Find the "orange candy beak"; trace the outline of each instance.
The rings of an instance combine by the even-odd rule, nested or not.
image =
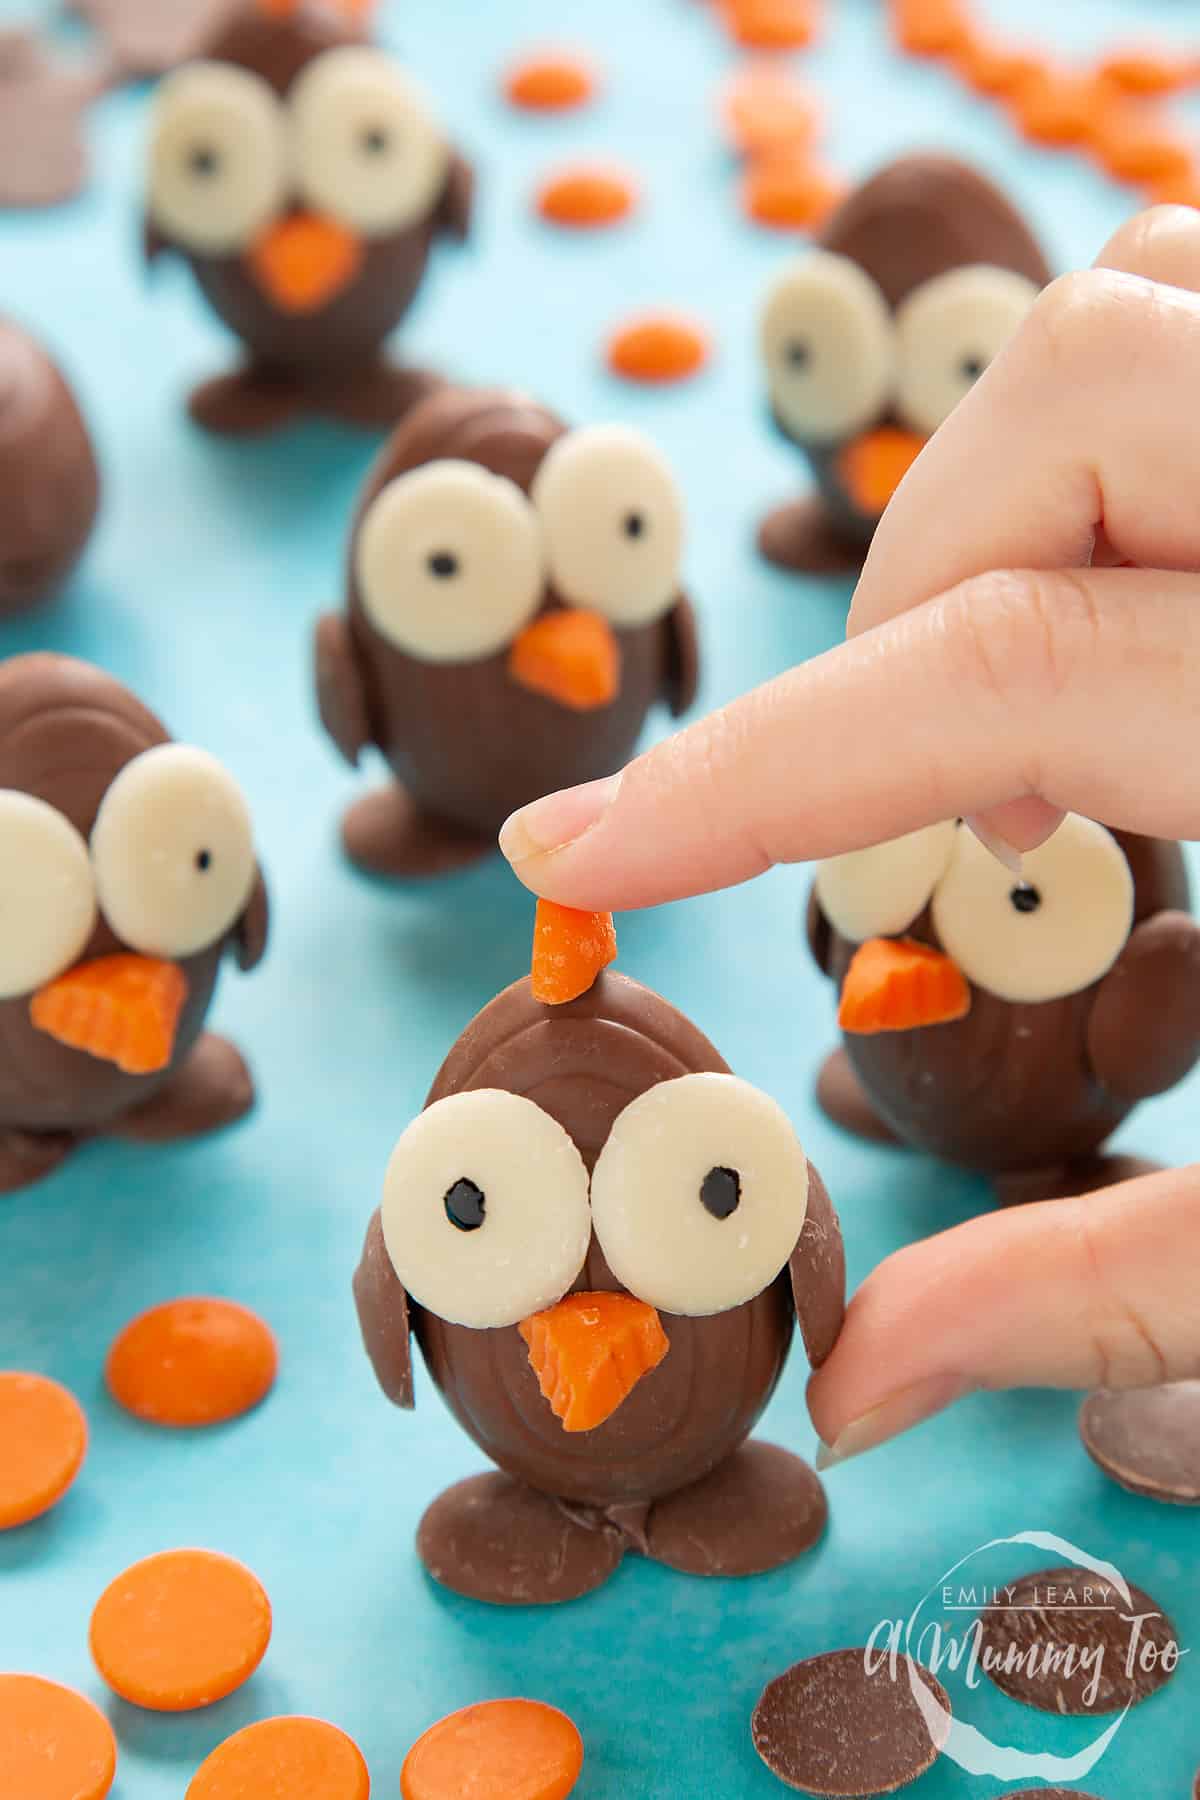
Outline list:
[[[363,260],[363,245],[356,235],[332,219],[316,214],[299,211],[275,222],[256,240],[248,255],[249,267],[259,286],[280,312],[303,314],[317,311],[344,290],[357,275]]]
[[[882,513],[927,440],[916,434],[893,427],[880,427],[861,436],[849,443],[838,458],[837,473],[843,487],[856,507],[867,516],[876,516]]]
[[[622,1292],[570,1293],[554,1307],[529,1317],[519,1325],[541,1391],[567,1433],[593,1430],[616,1412],[642,1378],[661,1363],[671,1346],[655,1308]]]
[[[843,984],[838,1019],[842,1031],[858,1035],[910,1030],[964,1018],[970,1009],[970,989],[958,965],[942,952],[913,940],[876,938],[866,941],[854,955]]]
[[[30,1017],[34,1027],[71,1048],[112,1063],[126,1073],[138,1076],[166,1069],[172,1057],[179,1018],[187,996],[187,981],[181,969],[173,962],[124,952],[79,964],[38,991],[30,1002]]]
[[[574,711],[590,711],[611,703],[620,688],[620,652],[613,629],[601,615],[581,608],[544,613],[518,635],[511,647],[508,666],[511,677],[521,685]]]

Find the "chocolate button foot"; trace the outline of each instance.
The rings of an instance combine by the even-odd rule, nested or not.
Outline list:
[[[342,843],[349,859],[366,872],[384,877],[417,879],[435,877],[474,863],[495,849],[494,841],[448,821],[421,812],[404,789],[394,784],[367,794],[347,810],[342,823]]]
[[[773,509],[761,522],[757,537],[758,548],[763,557],[774,565],[790,572],[823,575],[857,574],[865,557],[865,547],[855,544],[837,532],[822,502],[814,495]]]
[[[184,1065],[165,1088],[139,1108],[118,1120],[110,1135],[141,1142],[163,1142],[202,1134],[233,1124],[247,1114],[255,1101],[254,1084],[243,1058],[234,1045],[216,1034],[204,1033]]]
[[[880,1143],[897,1144],[900,1140],[874,1109],[844,1049],[838,1047],[827,1057],[818,1076],[816,1091],[817,1102],[828,1118],[844,1130],[862,1139]]]
[[[1026,1204],[1054,1198],[1078,1197],[1159,1171],[1163,1165],[1131,1155],[1097,1154],[1049,1170],[1043,1169],[998,1176],[995,1180],[995,1198],[1003,1206]]]
[[[823,1485],[809,1465],[783,1448],[751,1440],[702,1480],[656,1504],[649,1518],[647,1552],[651,1558],[683,1573],[704,1576],[749,1576],[784,1566],[810,1549],[822,1535],[828,1514]]]
[[[464,1480],[443,1493],[426,1511],[417,1532],[417,1551],[433,1580],[465,1597],[496,1605],[547,1605],[577,1599],[606,1583],[623,1559],[623,1547],[616,1531],[590,1529],[572,1519],[550,1498],[502,1473],[491,1472]]]
[[[327,415],[343,422],[368,429],[389,430],[395,427],[412,408],[445,384],[443,379],[430,371],[378,362],[346,372],[342,377],[322,382],[314,392],[314,405]]]
[[[13,1130],[0,1133],[0,1194],[16,1192],[49,1176],[77,1147],[79,1139],[71,1133],[32,1133]]]
[[[281,375],[268,373],[251,367],[209,380],[195,389],[188,400],[188,411],[194,423],[214,435],[236,437],[267,436],[296,420],[304,410],[303,390],[295,382]]]

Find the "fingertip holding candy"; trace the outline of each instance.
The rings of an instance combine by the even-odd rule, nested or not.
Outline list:
[[[75,1481],[86,1454],[88,1435],[86,1415],[74,1396],[60,1384],[41,1375],[19,1371],[0,1371],[0,1531],[20,1527],[42,1516],[61,1500]]]
[[[513,64],[505,75],[503,87],[508,101],[517,108],[528,111],[557,112],[583,107],[595,96],[599,83],[598,71],[592,61],[581,54],[563,51],[533,54]]]
[[[254,1312],[232,1301],[207,1297],[190,1297],[171,1300],[144,1312],[124,1327],[112,1344],[106,1363],[106,1380],[114,1399],[130,1412],[148,1423],[177,1428],[202,1427],[232,1420],[256,1407],[271,1389],[277,1374],[278,1350],[272,1331]]]
[[[117,1747],[112,1728],[101,1712],[80,1693],[32,1675],[0,1674],[0,1793],[8,1800],[106,1800],[116,1775]]]
[[[508,1800],[565,1800],[577,1784],[584,1760],[583,1742],[577,1727],[564,1713],[544,1703],[523,1699],[493,1700],[470,1706],[439,1721],[416,1742],[406,1759],[401,1774],[401,1800]]]
[[[92,1615],[89,1643],[97,1669],[114,1692],[132,1704],[157,1712],[183,1712],[211,1705],[241,1687],[259,1666],[270,1641],[272,1622],[269,1598],[251,1571],[229,1557],[210,1551],[187,1549],[159,1553],[133,1565],[108,1585]]]
[[[635,210],[638,189],[632,178],[616,165],[580,164],[565,168],[547,178],[537,192],[536,207],[541,217],[549,223],[572,229],[595,229],[614,225],[627,217]]]
[[[187,1789],[184,1800],[267,1800],[268,1796],[286,1796],[288,1800],[369,1800],[370,1782],[367,1766],[356,1743],[337,1727],[312,1717],[291,1716],[268,1719],[249,1725],[217,1746],[197,1771]]]
[[[708,336],[701,327],[680,315],[651,313],[639,316],[618,327],[610,337],[607,348],[607,362],[612,373],[626,380],[647,384],[668,384],[684,380],[699,372],[709,360],[710,350]]]

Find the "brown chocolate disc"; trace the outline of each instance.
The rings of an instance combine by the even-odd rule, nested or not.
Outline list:
[[[1098,1800],[1097,1796],[1084,1793],[1076,1789],[1057,1788],[1046,1788],[1028,1789],[1004,1796],[1004,1800]]]
[[[1129,1603],[1106,1577],[1080,1568],[1056,1568],[1025,1576],[1004,1587],[1004,1605],[986,1608],[981,1614],[980,1663],[993,1682],[1012,1698],[1044,1711],[1083,1716],[1113,1713],[1145,1699],[1168,1681],[1179,1659],[1178,1636],[1171,1621],[1145,1592],[1129,1583]]]
[[[600,1525],[593,1529],[572,1518],[550,1498],[505,1474],[492,1471],[463,1480],[447,1490],[427,1509],[418,1529],[417,1550],[429,1574],[442,1585],[469,1598],[499,1605],[548,1605],[576,1599],[607,1582],[624,1557],[624,1546],[617,1532]]]
[[[810,1466],[788,1451],[769,1443],[750,1441],[721,1463],[709,1476],[654,1504],[647,1527],[649,1556],[683,1573],[708,1576],[746,1576],[777,1568],[803,1554],[817,1542],[825,1528],[829,1509],[822,1484]]]
[[[935,1739],[911,1690],[909,1671],[896,1666],[895,1675],[886,1657],[874,1674],[867,1674],[868,1650],[855,1647],[820,1655],[796,1664],[766,1687],[755,1709],[752,1721],[753,1745],[772,1772],[787,1785],[817,1796],[856,1797],[891,1793],[913,1781],[932,1766],[949,1732],[950,1700],[937,1679],[916,1664],[921,1681],[946,1713]]]
[[[1121,1486],[1136,1494],[1178,1505],[1200,1505],[1200,1379],[1153,1387],[1120,1391],[1100,1390],[1089,1395],[1080,1411],[1079,1428],[1083,1445],[1100,1468]]]

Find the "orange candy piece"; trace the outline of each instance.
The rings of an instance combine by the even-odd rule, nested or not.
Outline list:
[[[838,474],[848,493],[863,513],[869,516],[883,512],[901,481],[924,446],[925,440],[916,434],[893,427],[879,427],[851,441],[838,458]]]
[[[1164,95],[1200,80],[1200,55],[1190,59],[1147,48],[1132,47],[1111,53],[1099,64],[1099,73],[1126,93],[1142,96]]]
[[[248,265],[261,287],[280,310],[297,316],[317,311],[354,281],[365,255],[362,242],[356,233],[329,216],[299,213],[280,219],[257,239],[248,253]]]
[[[709,339],[698,325],[678,315],[666,314],[648,314],[629,321],[615,330],[608,342],[607,359],[610,370],[622,378],[640,383],[667,384],[687,379],[704,367],[709,357]]]
[[[511,104],[524,110],[559,111],[580,107],[591,99],[597,87],[597,76],[593,65],[581,56],[565,53],[548,53],[528,57],[511,67],[504,80],[504,93]]]
[[[70,1047],[116,1064],[125,1073],[139,1075],[161,1071],[171,1060],[178,1020],[187,996],[187,979],[174,962],[127,953],[118,953],[76,965],[36,993],[29,1004],[33,1026]]]
[[[819,120],[818,106],[810,92],[799,81],[770,65],[752,61],[725,85],[719,104],[725,134],[738,154],[755,155],[782,148],[808,146],[816,137]]]
[[[239,1562],[214,1552],[189,1549],[159,1553],[133,1565],[108,1586],[93,1611],[89,1639],[92,1655],[100,1674],[121,1698],[148,1710],[175,1713],[207,1706],[238,1689],[258,1668],[269,1644],[272,1620],[269,1599],[255,1576]]]
[[[580,165],[563,170],[545,181],[537,194],[537,211],[548,222],[573,229],[592,229],[615,224],[631,214],[636,204],[637,190],[632,180],[618,167]]]
[[[611,703],[620,688],[620,652],[612,627],[602,615],[581,608],[545,613],[519,633],[509,652],[508,669],[512,679],[574,711],[589,711]]]
[[[406,1758],[401,1775],[402,1800],[540,1800],[565,1800],[577,1783],[583,1765],[583,1743],[577,1728],[565,1714],[543,1703],[522,1699],[491,1701],[467,1707],[434,1724],[416,1743]]]
[[[814,231],[821,227],[843,198],[847,187],[841,179],[810,158],[806,150],[782,148],[753,159],[746,170],[741,187],[741,201],[744,212],[756,223],[775,229]]]
[[[1008,45],[979,33],[971,32],[952,53],[953,67],[964,83],[978,93],[988,95],[1005,95],[1011,92],[1040,67],[1040,58],[1030,50]]]
[[[1154,184],[1147,197],[1151,204],[1162,204],[1185,205],[1200,209],[1200,161],[1188,171]]]
[[[735,41],[746,47],[774,51],[792,50],[808,46],[816,37],[821,10],[815,0],[722,0],[720,8],[726,28]]]
[[[1107,172],[1118,179],[1138,183],[1165,181],[1186,176],[1192,167],[1194,154],[1200,146],[1169,122],[1158,109],[1131,102],[1112,104],[1098,120],[1092,139],[1093,154]]]
[[[19,1527],[43,1515],[62,1498],[74,1482],[84,1459],[88,1438],[86,1415],[73,1395],[59,1383],[41,1375],[17,1371],[0,1371],[0,1531]],[[0,1785],[0,1794],[17,1793]]]
[[[662,1361],[671,1346],[655,1308],[629,1294],[605,1292],[571,1293],[554,1306],[525,1320],[518,1325],[542,1394],[567,1433],[590,1431],[614,1414],[640,1380]]]
[[[1008,96],[1008,104],[1021,131],[1030,141],[1051,146],[1073,146],[1086,143],[1103,127],[1104,115],[1113,102],[1113,89],[1095,74],[1075,72],[1044,63],[1022,76]]]
[[[617,949],[615,930],[611,913],[582,911],[539,898],[536,909],[531,970],[531,991],[534,998],[545,1005],[565,1004],[588,991],[599,973],[616,959]]]
[[[838,1018],[839,1028],[848,1033],[863,1035],[914,1029],[964,1018],[970,1009],[970,989],[961,971],[951,959],[932,947],[910,939],[871,939],[860,946],[852,959],[843,986]]]
[[[202,1297],[170,1300],[145,1312],[126,1325],[113,1342],[106,1363],[106,1379],[114,1398],[131,1413],[152,1424],[185,1429],[228,1421],[259,1405],[274,1383],[279,1358],[273,1333],[256,1314],[230,1300]]]
[[[971,22],[965,0],[890,0],[890,20],[894,38],[899,48],[913,55],[940,56],[957,51],[971,33]]]
[[[187,1789],[185,1800],[369,1800],[370,1782],[366,1764],[356,1744],[338,1728],[312,1717],[291,1716],[271,1718],[245,1727],[217,1746],[197,1771]]]
[[[7,1800],[106,1800],[115,1778],[117,1750],[114,1734],[103,1714],[88,1700],[70,1689],[28,1674],[0,1674],[0,1794]]]

